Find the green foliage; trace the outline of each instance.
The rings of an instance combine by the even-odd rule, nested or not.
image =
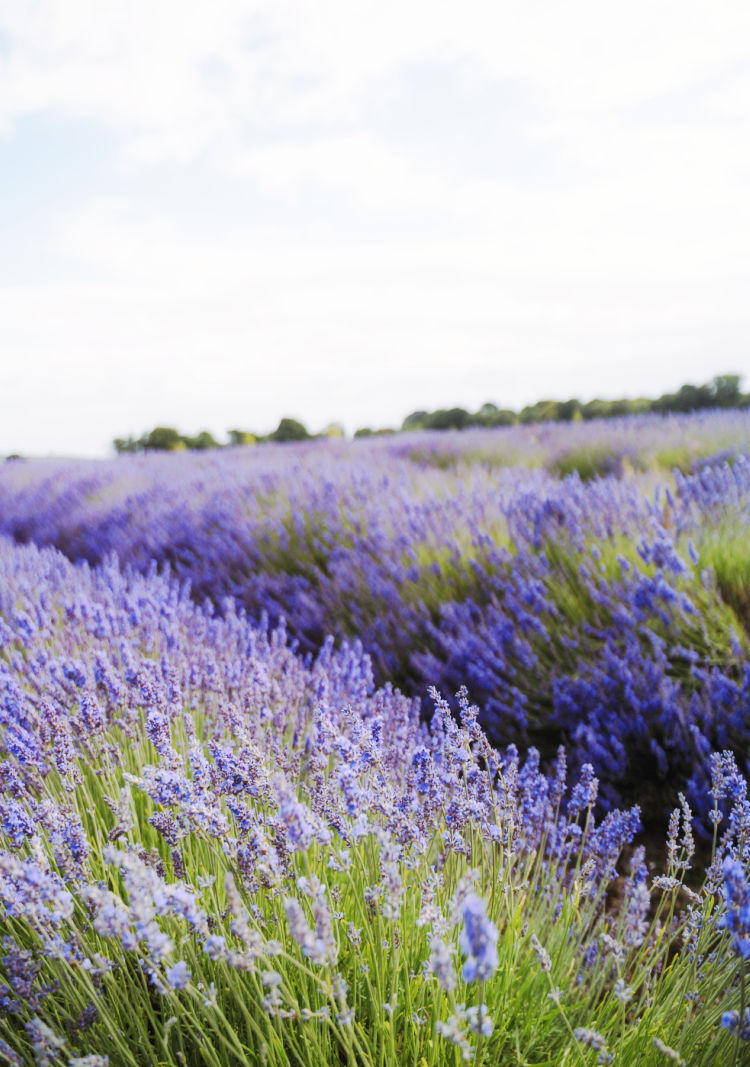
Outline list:
[[[519,421],[524,424],[558,420],[558,410],[559,406],[557,402],[552,400],[541,400],[532,405],[524,407],[521,411],[519,417]]]
[[[401,431],[434,430],[438,431],[467,429],[471,427],[496,427],[549,422],[574,422],[650,413],[684,413],[711,408],[741,408],[750,406],[750,396],[740,393],[740,375],[724,374],[701,386],[685,384],[675,394],[666,394],[655,400],[645,398],[608,400],[594,399],[585,403],[575,398],[563,401],[541,400],[525,407],[518,413],[510,409],[502,409],[492,402],[485,403],[474,414],[460,407],[432,411],[417,410],[404,417]],[[203,431],[194,437],[186,436],[169,427],[158,427],[139,438],[130,437],[114,439],[113,443],[116,453],[129,453],[148,451],[176,451],[184,448],[201,450],[221,447],[209,431]],[[281,419],[276,430],[265,437],[234,428],[228,432],[229,444],[234,446],[266,441],[284,442],[309,440],[313,437],[299,420],[287,417]],[[386,428],[361,427],[353,436],[361,438],[398,432]],[[339,424],[333,422],[317,436],[343,437],[345,432]],[[686,469],[679,459],[672,467]],[[659,465],[670,467],[666,456]]]
[[[191,450],[205,450],[214,449],[220,447],[218,443],[210,432],[206,431],[202,431],[197,436],[193,437],[186,436],[182,439],[185,446]]]
[[[158,923],[190,975],[185,988],[169,988],[159,968],[151,985],[138,964],[144,945],[127,951],[117,937],[96,931],[83,883],[67,882],[76,907],[66,926],[80,956],[45,950],[44,936],[20,918],[7,917],[3,933],[39,961],[38,985],[49,989],[39,1013],[65,1052],[61,1064],[83,1055],[108,1057],[109,1067],[396,1067],[406,1064],[446,1067],[503,1065],[595,1064],[597,1055],[575,1040],[574,1028],[599,1034],[620,1067],[658,1067],[667,1062],[655,1039],[696,1067],[731,1063],[736,1041],[720,1024],[721,1014],[741,1004],[735,962],[713,920],[718,900],[709,886],[697,894],[681,885],[684,852],[675,855],[664,880],[671,888],[651,886],[651,911],[635,937],[626,908],[614,909],[612,899],[629,863],[624,856],[611,882],[595,882],[575,854],[561,861],[551,849],[527,850],[507,834],[506,812],[498,805],[494,836],[472,819],[461,830],[462,849],[443,849],[444,820],[422,850],[408,851],[394,863],[374,834],[352,840],[340,838],[289,854],[285,873],[266,867],[260,854],[246,884],[233,851],[195,823],[171,849],[150,821],[164,810],[143,791],[143,776],[158,758],[142,730],[140,741],[112,732],[118,762],[102,750],[72,783],[53,770],[44,781],[42,800],[80,818],[89,840],[87,882],[110,892],[113,905],[130,901],[116,858],[139,855],[145,871],[163,870],[166,884],[182,883],[211,919],[210,934],[242,952],[253,944],[254,963],[233,965],[229,956],[208,954],[200,934],[177,915],[159,915]],[[498,933],[498,966],[489,981],[468,983],[462,975],[459,930],[450,917],[470,890],[479,894]],[[311,906],[299,886],[320,885],[318,899],[326,911],[332,902],[337,963],[312,962],[289,937],[285,901],[298,896],[307,915]],[[189,732],[173,731],[172,765],[181,771],[210,748],[201,709],[184,709]],[[480,1004],[494,1023],[493,1032],[456,1047],[439,1027]],[[444,988],[429,968],[435,916],[441,917],[456,988]],[[45,1062],[33,1057],[22,1017],[6,1014],[0,1021],[0,1037],[27,1064]],[[400,889],[396,905],[373,894],[389,865]],[[261,782],[277,771],[260,747],[253,746]],[[594,832],[591,809],[580,815],[580,852]],[[54,841],[40,835],[35,847],[55,866]],[[259,792],[256,814],[271,818],[269,797]],[[79,966],[79,958],[102,962],[101,974]],[[87,1025],[80,1024],[91,1004],[96,1009]],[[314,784],[306,781],[303,761],[301,795]]]
[[[304,425],[299,421],[288,417],[281,419],[277,428],[274,432],[269,435],[269,440],[277,442],[289,442],[302,441],[310,439],[310,435]]]
[[[564,401],[549,399],[538,401],[525,407],[518,413],[508,409],[501,410],[495,403],[484,403],[474,415],[460,408],[430,412],[421,410],[411,413],[402,423],[402,430],[441,429],[461,429],[473,426],[486,427],[541,423],[553,421],[570,422],[656,413],[684,413],[711,408],[737,408],[750,406],[750,396],[743,396],[740,391],[740,375],[724,374],[701,386],[685,384],[675,394],[666,394],[655,400],[646,398],[605,400],[597,398],[584,403],[575,398]]]
[[[590,481],[597,477],[602,477],[619,472],[622,464],[622,456],[618,451],[604,446],[591,446],[571,450],[552,460],[547,466],[553,472],[561,478],[576,472],[583,481]]]
[[[496,427],[516,425],[519,420],[515,412],[509,409],[500,409],[493,403],[487,403],[482,405],[476,415],[471,417],[471,424],[489,427]]]
[[[366,438],[376,436],[393,436],[397,431],[391,428],[386,428],[374,429],[370,427],[364,427],[356,430],[354,434],[354,438]]]
[[[169,427],[157,427],[146,435],[143,445],[144,451],[177,451],[185,448],[186,444],[185,440],[176,429]]]
[[[733,609],[745,628],[746,632],[750,633],[750,532],[745,529],[733,529],[725,527],[712,532],[711,536],[702,542],[699,549],[700,563],[712,572],[719,592],[723,601]]]
[[[255,434],[250,432],[237,429],[233,429],[228,432],[229,446],[242,446],[255,444],[258,440]]]
[[[741,376],[734,374],[726,374],[715,377],[710,384],[710,390],[714,404],[719,407],[731,408],[740,406],[743,399],[740,393]]]
[[[430,417],[427,411],[418,410],[407,415],[403,421],[401,429],[405,431],[425,429],[426,420]]]

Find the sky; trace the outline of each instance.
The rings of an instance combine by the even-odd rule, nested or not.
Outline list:
[[[410,410],[492,403],[517,408],[541,398],[651,396],[727,372],[750,376],[750,4],[742,2],[634,0],[616,5],[594,0],[375,0],[210,0],[0,0],[0,454],[106,456],[114,439],[169,424],[188,434],[207,428],[222,440],[230,427],[268,433],[284,415],[299,418],[313,431],[335,421],[347,428],[398,425]]]

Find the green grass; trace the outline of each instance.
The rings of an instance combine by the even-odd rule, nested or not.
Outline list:
[[[622,465],[622,456],[619,451],[604,445],[583,447],[571,450],[547,462],[547,469],[559,477],[565,477],[577,472],[582,481],[587,482],[596,478],[618,473]]]
[[[738,529],[727,524],[726,528],[711,532],[711,535],[701,541],[698,548],[701,566],[709,568],[715,578],[716,586],[724,602],[732,608],[746,633],[750,633],[750,531],[742,528]]]
[[[435,1026],[466,1006],[485,1004],[495,1028],[482,1042],[468,1035],[468,1059],[475,1064],[595,1064],[596,1055],[573,1039],[572,1030],[580,1026],[601,1032],[617,1064],[637,1066],[664,1063],[654,1037],[679,1050],[689,1064],[731,1063],[735,1040],[719,1026],[720,1011],[737,1006],[736,967],[709,919],[717,902],[704,892],[695,905],[704,922],[693,951],[684,951],[688,917],[678,914],[676,893],[653,890],[649,932],[641,944],[625,949],[619,962],[603,953],[587,967],[583,956],[606,935],[625,945],[625,914],[612,909],[608,884],[590,885],[584,867],[545,861],[542,848],[531,851],[490,841],[471,820],[462,831],[467,855],[442,849],[443,821],[438,821],[424,851],[407,851],[397,863],[404,892],[393,914],[367,903],[366,887],[378,886],[382,873],[382,847],[372,835],[351,845],[346,869],[331,867],[329,860],[347,846],[341,839],[290,855],[287,869],[276,876],[259,869],[246,887],[232,851],[194,825],[177,847],[186,883],[199,895],[213,934],[222,934],[238,952],[244,947],[232,928],[239,915],[257,938],[256,960],[247,970],[205,956],[202,936],[176,917],[158,919],[176,947],[170,961],[185,960],[193,979],[181,992],[149,983],[138,963],[145,950],[125,951],[119,941],[95,932],[82,884],[68,876],[68,887],[76,902],[74,915],[63,931],[83,958],[107,957],[113,968],[98,976],[75,961],[57,958],[44,947],[45,932],[17,919],[6,919],[3,932],[41,960],[40,983],[57,984],[40,1009],[44,1021],[64,1041],[66,1056],[95,1054],[109,1057],[110,1067],[155,1067],[248,1065],[318,1067],[328,1064],[435,1067],[462,1063],[461,1050],[441,1037]],[[112,734],[120,761],[99,750],[82,769],[76,785],[52,772],[44,781],[43,796],[81,819],[90,844],[85,882],[105,886],[127,902],[124,880],[105,850],[118,820],[105,799],[124,796],[133,824],[116,841],[117,848],[162,862],[167,883],[175,881],[174,853],[148,822],[157,807],[128,776],[138,778],[157,757],[151,745]],[[447,992],[422,969],[430,953],[429,926],[419,919],[431,898],[447,921],[446,938],[456,949],[457,931],[449,922],[451,901],[470,884],[483,899],[498,930],[499,967],[490,981],[477,984],[459,980],[455,991]],[[289,936],[283,901],[298,898],[312,920],[310,902],[298,888],[298,878],[318,879],[333,910],[338,965],[313,965]],[[21,1015],[1,1019],[0,1034],[27,1064],[33,1062]],[[274,970],[279,977],[277,1011],[268,1012],[264,972]],[[83,1032],[77,1023],[90,1004],[96,1006],[97,1020]],[[538,938],[552,960],[549,973],[542,966],[531,936]],[[627,1004],[612,995],[618,977],[632,990]],[[256,803],[256,816],[271,817],[271,806],[262,796]],[[184,754],[188,740],[175,729],[175,750]],[[723,945],[723,956],[707,967],[700,962]],[[349,922],[360,930],[360,944],[346,937]],[[569,887],[561,899],[553,890],[567,879]],[[36,847],[51,856],[51,843],[42,839]],[[198,739],[204,726],[199,713],[195,722]],[[351,1008],[355,1012],[350,1024],[340,1018]],[[684,999],[698,989],[699,1001]]]

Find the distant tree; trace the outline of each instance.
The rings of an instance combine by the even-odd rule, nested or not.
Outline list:
[[[420,410],[411,413],[404,418],[401,429],[405,431],[424,429],[430,416],[427,411]]]
[[[714,405],[721,407],[738,407],[742,400],[740,389],[741,376],[734,374],[726,374],[715,377],[707,388],[711,395]]]
[[[208,450],[220,447],[218,443],[210,432],[206,431],[202,431],[194,437],[188,436],[183,436],[182,440],[185,446],[191,450]]]
[[[685,384],[675,393],[664,394],[652,403],[652,411],[666,413],[670,412],[681,413],[687,413],[712,406],[715,402],[712,397],[709,386],[697,386],[690,384]]]
[[[510,426],[518,424],[519,420],[518,414],[514,411],[510,409],[501,409],[496,418],[495,423],[496,426]]]
[[[611,402],[596,398],[584,404],[581,409],[583,418],[585,421],[604,418],[608,418],[611,410]]]
[[[256,435],[250,432],[237,429],[228,430],[229,446],[236,446],[252,445],[256,443],[257,439]]]
[[[497,405],[491,402],[485,402],[471,418],[472,425],[490,427],[496,425],[496,419],[499,413],[499,409]]]
[[[553,400],[541,400],[522,409],[519,416],[520,423],[532,423],[557,420],[559,416],[559,403]]]
[[[118,438],[114,439],[113,444],[115,450],[118,454],[129,453],[134,453],[140,450],[139,442],[131,436],[124,438]]]
[[[450,409],[440,409],[431,414],[426,421],[426,428],[437,430],[460,429],[466,428],[470,420],[469,412],[462,408],[452,408]]]
[[[633,413],[632,401],[623,398],[604,402],[607,409],[606,417],[611,418],[626,416]]]
[[[167,427],[156,427],[141,439],[143,449],[147,451],[178,451],[185,448],[185,443],[182,437],[175,428]]]
[[[712,406],[714,400],[709,385],[697,386],[689,384],[685,384],[680,388],[675,396],[674,404],[677,411],[682,412],[689,412],[704,409]]]
[[[501,409],[494,403],[489,402],[482,405],[476,414],[472,418],[472,424],[487,427],[494,427],[514,425],[518,422],[518,415],[510,409]]]
[[[292,418],[282,418],[276,430],[269,435],[269,439],[278,442],[286,442],[307,440],[311,437],[305,426],[300,422]]]
[[[391,436],[398,432],[392,428],[383,428],[373,429],[369,427],[363,427],[354,432],[354,438],[366,438],[376,436]]]
[[[570,422],[580,416],[582,405],[578,399],[569,399],[571,400],[558,402],[557,418],[561,421]]]

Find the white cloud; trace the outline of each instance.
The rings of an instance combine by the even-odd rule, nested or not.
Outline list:
[[[15,132],[35,113],[91,123],[114,138],[117,165],[98,177],[95,191],[59,209],[39,257],[61,265],[56,279],[0,287],[0,348],[9,366],[0,449],[42,450],[65,438],[69,450],[102,450],[111,436],[165,421],[220,431],[233,423],[267,428],[280,414],[297,412],[313,424],[397,421],[410,407],[440,403],[527,402],[539,393],[656,391],[727,369],[750,370],[743,348],[748,335],[750,120],[750,8],[744,3],[636,1],[618,8],[592,0],[477,2],[365,0],[191,2],[0,0],[0,149],[13,150]],[[201,227],[171,190],[196,170],[212,174],[212,194],[200,201]],[[56,406],[45,442],[13,419],[31,401]],[[236,226],[214,226],[224,193],[231,195]],[[455,87],[455,110],[444,93],[433,107],[430,93],[440,85]]]
[[[331,124],[349,118],[360,94],[407,63],[465,61],[487,77],[518,79],[536,88],[552,116],[586,119],[625,109],[717,76],[747,62],[750,10],[745,3],[668,3],[639,0],[618,9],[591,0],[500,2],[454,2],[338,0],[315,4],[229,0],[185,4],[175,0],[110,0],[106,5],[78,0],[61,6],[53,0],[22,4],[7,0],[0,4],[0,23],[10,39],[9,56],[0,66],[0,110],[7,120],[42,107],[115,125],[153,159],[160,136],[162,155],[180,159],[205,147],[243,145],[249,128],[275,133],[298,122]],[[739,111],[747,83],[724,89]]]

